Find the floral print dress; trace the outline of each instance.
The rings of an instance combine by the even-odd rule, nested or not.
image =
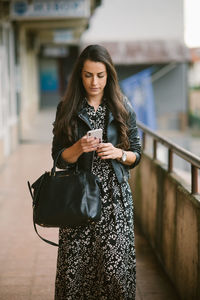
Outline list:
[[[101,160],[95,153],[92,172],[99,177],[103,188],[102,197],[102,213],[101,220],[95,224],[91,223],[86,226],[80,226],[76,228],[60,228],[59,235],[59,243],[56,280],[55,289],[55,300],[134,300],[136,291],[136,266],[134,241],[133,206],[133,200],[129,185],[126,181],[120,185],[113,170],[112,165],[110,160]],[[86,108],[91,125],[93,129],[103,128],[103,142],[107,142],[106,131],[106,122],[107,110],[105,101],[99,106],[96,112],[85,100],[84,105]]]

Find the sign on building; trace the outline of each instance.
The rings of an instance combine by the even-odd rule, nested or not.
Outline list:
[[[73,30],[69,29],[64,30],[60,29],[58,29],[53,31],[53,39],[54,43],[69,43],[74,41],[75,43],[74,33],[73,35]]]
[[[12,19],[24,20],[25,19],[31,20],[36,19],[61,18],[88,18],[90,15],[90,0],[35,0],[31,1],[25,0],[12,0],[10,7],[10,15]]]

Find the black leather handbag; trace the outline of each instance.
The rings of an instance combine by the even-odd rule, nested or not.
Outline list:
[[[41,175],[31,186],[29,182],[28,183],[29,190],[33,200],[33,219],[34,227],[36,232],[42,240],[57,247],[59,245],[41,237],[37,231],[36,224],[45,227],[73,227],[85,225],[91,222],[95,222],[100,220],[101,213],[100,184],[98,177],[88,171],[83,171],[78,169],[78,163],[74,171],[64,170],[60,171],[56,171],[56,166],[58,158],[62,151],[62,149],[54,162],[52,170]]]

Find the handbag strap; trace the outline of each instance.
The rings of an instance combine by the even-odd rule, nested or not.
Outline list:
[[[36,233],[42,240],[51,245],[56,246],[58,247],[59,245],[51,241],[44,238],[38,233],[35,221],[34,220],[34,216],[33,218],[33,222],[34,228]],[[31,196],[33,200],[33,206],[34,204],[34,199],[30,183],[28,180],[27,184],[28,182],[28,186]]]
[[[38,233],[36,225],[34,221],[34,220],[33,218],[33,223],[35,231],[40,238],[45,242],[51,245],[58,247],[59,245],[51,241],[44,238]]]
[[[66,148],[62,148],[58,153],[57,157],[55,159],[53,164],[53,168],[51,170],[51,175],[54,175],[56,170],[56,166],[59,158],[62,153]],[[77,172],[78,165],[76,162],[76,170]]]

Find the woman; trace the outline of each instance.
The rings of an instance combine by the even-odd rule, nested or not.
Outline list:
[[[92,172],[99,177],[102,185],[102,213],[101,220],[97,223],[75,228],[60,228],[59,235],[59,244],[55,293],[55,300],[71,299],[75,300],[79,299],[94,300],[106,299],[113,300],[135,299],[136,285],[136,267],[133,225],[133,203],[132,196],[128,182],[129,169],[134,167],[139,163],[141,152],[141,147],[136,124],[135,114],[126,98],[121,94],[117,79],[117,75],[110,56],[104,47],[97,45],[91,45],[83,50],[73,70],[64,99],[58,106],[53,132],[54,136],[52,150],[54,160],[61,148],[63,151],[58,161],[58,168],[73,168],[76,162],[83,170],[89,170],[92,166]],[[87,136],[87,130],[103,128],[103,141]]]

